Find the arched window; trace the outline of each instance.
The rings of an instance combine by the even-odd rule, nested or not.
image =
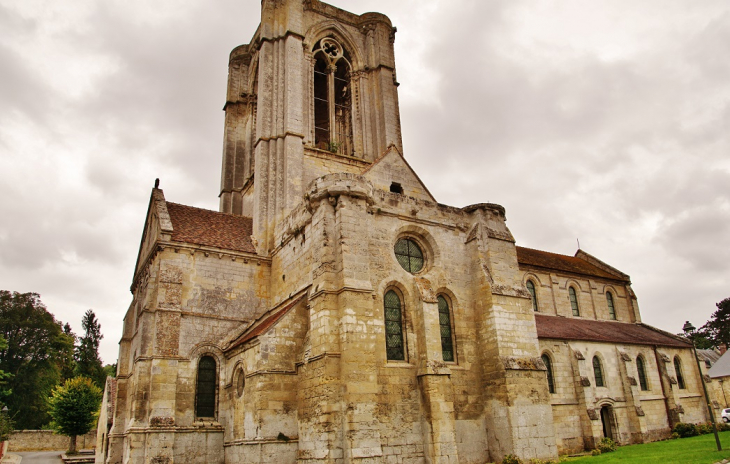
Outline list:
[[[547,369],[547,375],[549,390],[550,393],[555,393],[554,379],[552,365],[550,357],[546,354],[542,354],[541,358],[545,365]]]
[[[530,280],[528,280],[526,284],[527,289],[531,296],[533,311],[537,312],[538,311],[538,307],[536,291],[534,283]]]
[[[645,391],[648,390],[648,386],[647,381],[644,360],[642,356],[638,356],[636,360],[638,374],[641,390]]]
[[[384,297],[384,306],[387,360],[405,360],[403,329],[403,319],[400,299],[397,293],[392,290],[388,290]]]
[[[611,292],[609,291],[610,292],[606,292],[607,305],[608,305],[610,319],[615,320],[616,320],[616,316],[614,304],[614,300]]]
[[[569,287],[569,297],[573,316],[580,316],[580,312],[576,293],[574,287]]]
[[[601,387],[605,386],[604,381],[602,370],[601,362],[598,356],[594,356],[592,361],[593,365],[594,374],[595,382],[596,387]]]
[[[443,296],[439,295],[437,299],[438,300],[439,322],[443,361],[448,362],[452,362],[455,360],[454,351],[453,336],[451,324],[451,317],[449,305],[447,301]]]
[[[320,39],[313,50],[314,60],[314,113],[315,147],[322,149],[348,155],[352,155],[352,104],[350,78],[351,66],[347,54],[341,45],[331,37]]]
[[[200,360],[198,366],[196,393],[196,416],[210,418],[215,417],[216,394],[217,378],[217,364],[214,358],[210,356],[203,356]]]
[[[686,387],[684,380],[682,371],[681,362],[679,358],[679,356],[675,356],[674,359],[674,364],[678,387],[680,389],[685,389]]]

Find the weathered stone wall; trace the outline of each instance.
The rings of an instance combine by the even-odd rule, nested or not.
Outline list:
[[[707,421],[703,404],[702,387],[696,374],[696,365],[689,364],[693,355],[690,349],[655,348],[647,346],[581,342],[576,341],[540,340],[541,353],[549,356],[552,363],[555,392],[550,395],[553,409],[558,447],[561,453],[573,452],[588,447],[603,436],[600,407],[610,405],[615,417],[614,431],[617,441],[623,444],[651,441],[667,437],[670,433],[669,411],[679,409],[680,413],[676,420],[695,423]],[[681,358],[686,388],[678,389],[673,362],[674,355]],[[637,356],[643,356],[647,382],[647,390],[641,390],[636,364]],[[597,355],[601,361],[604,383],[603,387],[596,386],[592,358]]]
[[[571,275],[554,273],[548,273],[526,266],[522,266],[524,284],[531,279],[535,287],[539,312],[550,315],[557,315],[567,317],[573,317],[568,288],[572,285],[576,292],[581,318],[604,320],[611,320],[607,301],[606,292],[610,291],[613,298],[616,320],[624,322],[635,322],[634,307],[638,304],[632,298],[632,294],[629,286],[619,281],[597,278],[587,278]]]
[[[64,451],[68,449],[69,445],[69,437],[57,434],[51,430],[21,430],[12,433],[8,442],[8,452],[38,451],[55,450]],[[77,437],[77,449],[91,449],[96,447],[96,430]]]

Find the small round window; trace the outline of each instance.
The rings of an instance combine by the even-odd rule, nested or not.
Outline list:
[[[406,238],[401,238],[395,243],[394,251],[399,264],[407,271],[411,273],[417,273],[423,269],[424,259],[422,250],[414,240]]]

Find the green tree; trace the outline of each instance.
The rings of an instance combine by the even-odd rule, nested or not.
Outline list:
[[[58,386],[54,389],[48,402],[50,407],[50,414],[53,420],[52,425],[57,432],[70,438],[68,454],[76,454],[76,437],[92,430],[95,425],[102,397],[102,390],[96,386],[92,380],[84,377],[75,377]]]
[[[47,310],[36,293],[23,293],[4,291],[0,292],[0,334],[7,342],[7,348],[0,350],[0,369],[12,375],[7,384],[12,391],[5,401],[10,411],[10,416],[15,419],[17,427],[21,429],[38,429],[49,422],[47,399],[52,389],[59,383],[62,360],[73,354],[73,339],[63,332],[61,323]]]
[[[84,331],[84,335],[79,338],[79,344],[76,348],[75,356],[76,368],[75,372],[77,376],[84,376],[92,379],[100,389],[105,387],[106,375],[98,351],[100,341],[103,337],[99,323],[93,311],[90,308],[85,314],[82,320],[82,327]]]
[[[7,373],[0,369],[0,409],[5,405],[5,398],[9,396],[12,390],[6,386],[8,382],[7,381],[13,376],[9,373]],[[5,351],[8,347],[7,341],[0,334],[0,352]]]
[[[76,369],[76,365],[74,357],[75,350],[73,349],[64,353],[59,362],[61,379],[61,383],[75,376]],[[68,323],[63,324],[63,332],[73,344],[75,346],[77,338]]]
[[[715,347],[713,341],[709,338],[707,333],[704,331],[704,327],[698,330],[693,327],[693,330],[685,330],[683,327],[683,333],[676,334],[685,337],[691,340],[694,344],[697,349],[711,349]]]
[[[716,304],[717,310],[713,313],[708,321],[700,330],[700,331],[705,333],[707,338],[711,341],[714,347],[719,347],[722,343],[730,347],[730,298],[726,298]]]

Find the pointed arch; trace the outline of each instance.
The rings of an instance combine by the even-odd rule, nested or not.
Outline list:
[[[637,371],[640,387],[643,392],[649,390],[648,385],[646,373],[646,364],[643,355],[639,354],[636,359]]]
[[[541,358],[546,367],[548,384],[549,389],[549,393],[554,393],[556,392],[555,388],[553,368],[553,363],[550,354],[546,350],[541,356]]]

